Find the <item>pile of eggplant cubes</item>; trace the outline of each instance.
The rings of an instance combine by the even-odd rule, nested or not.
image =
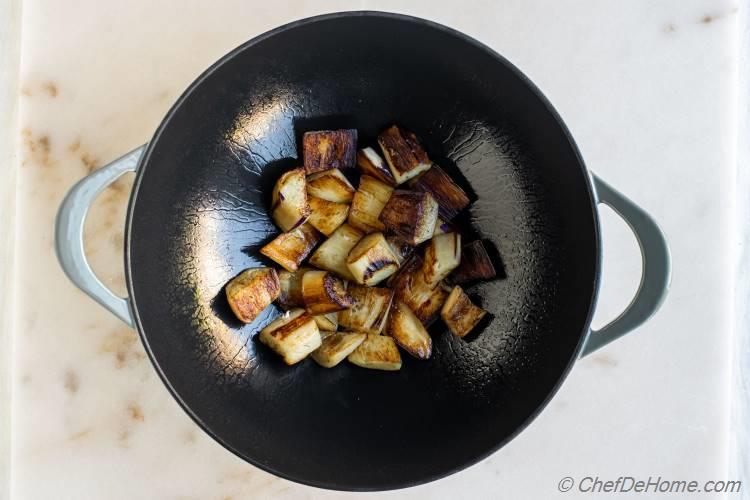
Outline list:
[[[226,284],[227,300],[238,319],[250,324],[273,300],[286,312],[260,331],[260,340],[277,353],[291,366],[310,355],[321,366],[331,368],[347,358],[351,363],[368,369],[399,370],[402,363],[398,346],[417,359],[428,359],[432,352],[432,340],[426,328],[439,315],[454,335],[465,337],[487,313],[473,303],[458,283],[495,277],[495,270],[481,240],[462,246],[461,234],[450,221],[470,204],[469,196],[439,167],[431,162],[414,134],[393,125],[377,137],[382,156],[371,146],[357,151],[357,130],[308,131],[303,137],[303,166],[286,172],[277,180],[272,195],[271,217],[282,232],[260,251],[284,269],[266,267],[247,269]],[[356,166],[362,171],[357,190],[341,170]]]

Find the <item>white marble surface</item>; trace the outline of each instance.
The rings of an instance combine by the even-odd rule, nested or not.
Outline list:
[[[10,396],[12,320],[13,316],[13,294],[7,292],[12,286],[14,246],[14,235],[16,180],[16,145],[17,129],[16,125],[18,102],[18,76],[20,48],[20,3],[14,0],[0,3],[0,55],[4,63],[0,65],[0,163],[3,167],[3,180],[0,184],[0,233],[6,236],[0,240],[0,500],[5,498],[9,495],[10,474],[10,404]]]
[[[11,497],[21,499],[72,498],[336,498],[352,496],[402,498],[554,498],[562,476],[661,476],[672,479],[726,479],[728,473],[730,344],[733,327],[733,232],[738,0],[603,0],[468,2],[337,1],[311,2],[189,1],[67,2],[23,1],[17,206],[12,369]],[[517,439],[486,460],[451,477],[420,487],[390,493],[356,495],[318,490],[277,479],[242,462],[205,436],[173,401],[151,367],[135,334],[69,284],[57,265],[52,248],[52,220],[62,196],[77,179],[106,161],[146,141],[171,103],[199,72],[240,42],[284,22],[322,12],[363,8],[401,11],[449,24],[487,43],[519,66],[549,97],[569,125],[589,167],[651,212],[664,228],[672,248],[674,267],[673,288],[660,313],[636,332],[577,365],[549,407]],[[95,267],[107,284],[122,291],[123,220],[129,185],[125,180],[102,196],[87,224],[87,250]],[[614,216],[604,214],[605,275],[596,325],[618,313],[637,286],[639,263],[632,236]]]
[[[737,264],[735,274],[735,340],[733,346],[732,406],[730,428],[730,475],[750,477],[750,429],[747,424],[750,418],[750,198],[747,194],[747,187],[750,182],[750,106],[750,17],[750,4],[744,3],[740,11],[739,28],[739,76],[737,118],[738,127],[737,172],[737,205],[735,223],[738,240],[734,257]],[[750,491],[744,491],[743,500],[750,500]]]

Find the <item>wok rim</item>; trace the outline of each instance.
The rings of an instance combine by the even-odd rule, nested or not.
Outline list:
[[[273,475],[300,484],[317,488],[340,491],[363,492],[390,491],[423,485],[455,474],[488,458],[511,441],[530,425],[547,406],[561,387],[581,353],[587,340],[600,289],[601,279],[601,232],[597,198],[591,177],[578,147],[570,131],[560,115],[542,91],[518,68],[495,50],[467,34],[442,24],[419,17],[390,12],[370,10],[357,10],[322,14],[292,21],[265,32],[241,44],[225,54],[206,69],[187,87],[167,112],[148,143],[138,165],[128,203],[124,234],[125,246],[124,250],[125,278],[134,325],[152,365],[173,398],[194,422],[217,443],[247,463]],[[489,447],[486,451],[454,467],[406,481],[363,485],[356,485],[330,478],[313,479],[298,477],[248,456],[215,433],[191,408],[172,385],[153,352],[139,315],[132,277],[131,246],[132,242],[130,237],[138,191],[155,145],[169,125],[176,113],[202,83],[223,65],[247,49],[281,33],[303,26],[319,22],[352,17],[373,17],[403,21],[437,30],[456,38],[482,51],[504,66],[529,89],[541,103],[564,135],[583,174],[594,226],[594,247],[595,253],[594,280],[588,309],[576,347],[558,378],[542,402],[508,436]]]

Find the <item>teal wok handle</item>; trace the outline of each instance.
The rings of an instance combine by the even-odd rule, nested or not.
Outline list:
[[[606,204],[626,222],[636,237],[642,257],[642,273],[638,290],[629,304],[621,314],[599,330],[590,330],[581,352],[582,358],[626,334],[634,330],[645,322],[659,309],[667,294],[671,277],[671,263],[668,245],[664,235],[652,217],[632,201],[592,173],[592,178],[598,203]]]
[[[129,326],[133,328],[134,324],[129,299],[117,296],[98,279],[87,261],[84,250],[83,233],[85,219],[89,209],[98,195],[118,178],[128,172],[136,170],[146,145],[144,145],[99,169],[82,179],[71,188],[64,199],[57,214],[55,228],[55,247],[58,259],[64,272],[75,285]]]

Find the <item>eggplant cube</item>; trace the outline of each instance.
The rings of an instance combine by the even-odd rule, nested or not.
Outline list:
[[[378,142],[382,150],[391,172],[397,184],[401,184],[415,177],[419,174],[429,169],[433,165],[414,134],[401,129],[394,125],[380,134],[378,138]]]
[[[430,286],[425,279],[423,272],[423,260],[414,254],[402,267],[389,283],[394,290],[396,299],[401,300],[410,308],[423,324],[428,325],[435,320],[449,293],[440,282],[437,286]]]
[[[349,205],[342,203],[331,202],[311,195],[308,200],[311,211],[308,222],[320,232],[328,237],[331,234],[340,226],[345,222],[349,213]]]
[[[250,323],[268,306],[279,296],[280,290],[279,276],[274,268],[255,268],[245,270],[227,284],[225,291],[230,307],[238,319],[245,323]]]
[[[397,257],[399,265],[400,265],[410,256],[414,249],[415,248],[404,240],[404,239],[397,235],[391,234],[387,234],[385,238],[393,254]]]
[[[302,144],[303,154],[303,161],[306,172],[310,174],[332,168],[346,168],[353,167],[355,162],[357,143],[357,129],[343,129],[341,130],[330,130],[306,132],[303,136]]]
[[[434,230],[434,235],[447,233],[452,232],[457,232],[457,230],[452,224],[445,221],[438,216]]]
[[[448,221],[452,220],[457,214],[469,206],[470,200],[466,193],[456,184],[446,172],[436,165],[435,165],[410,182],[409,186],[416,191],[422,191],[431,193],[438,203],[440,216]]]
[[[339,324],[346,329],[368,333],[379,334],[383,331],[388,315],[394,294],[393,290],[385,288],[370,287],[353,284],[346,289],[353,299],[353,306],[339,313]]]
[[[393,302],[389,315],[386,333],[394,339],[396,343],[413,356],[419,359],[427,359],[431,356],[432,350],[432,339],[424,326],[408,306],[399,300]]]
[[[353,352],[365,339],[367,335],[365,333],[349,332],[344,332],[340,333],[331,333],[324,336],[320,347],[311,354],[312,359],[325,368],[331,368],[337,365]]]
[[[423,275],[428,286],[433,287],[449,275],[449,273],[458,267],[461,261],[461,234],[452,232],[433,236],[426,246],[424,253]]]
[[[272,204],[271,215],[273,220],[282,231],[287,232],[297,227],[305,222],[310,214],[310,207],[308,203],[305,173],[303,169],[299,168],[284,173],[277,181],[272,192]]]
[[[359,241],[364,236],[362,232],[352,227],[347,224],[343,224],[325,241],[321,245],[312,255],[309,262],[316,267],[332,272],[345,279],[353,281],[354,277],[347,266],[347,258],[351,250]]]
[[[472,303],[470,299],[460,286],[455,286],[450,293],[443,306],[441,312],[441,317],[454,335],[463,337],[470,333],[482,319],[486,315],[486,311]]]
[[[354,188],[344,174],[338,169],[330,169],[307,176],[307,192],[309,196],[313,196],[328,201],[338,203],[351,203],[355,192]]]
[[[314,316],[314,318],[318,327],[321,332],[333,332],[337,331],[338,327],[338,312],[332,312],[330,313],[322,314],[318,314]]]
[[[391,250],[382,233],[371,233],[361,239],[350,252],[347,259],[347,265],[357,283],[372,286],[376,285],[394,273],[399,267],[398,258]]]
[[[431,238],[433,234],[438,216],[438,204],[430,193],[396,190],[392,194],[382,211],[379,218],[389,231],[400,236],[408,243],[412,245],[417,245]]]
[[[283,233],[278,236],[268,244],[261,248],[260,252],[276,262],[288,271],[293,272],[297,270],[304,259],[305,259],[322,237],[310,224],[305,223],[289,232]]]
[[[353,197],[351,208],[348,219],[349,224],[367,234],[383,230],[385,226],[379,219],[380,214],[391,196],[393,188],[387,184],[381,181],[367,175],[363,175],[360,180],[359,188]]]
[[[344,283],[341,279],[326,271],[313,270],[305,273],[302,279],[302,289],[305,308],[308,313],[316,315],[339,311],[352,306],[353,302],[352,298],[346,291]]]
[[[308,314],[302,309],[296,309],[287,312],[262,329],[259,335],[260,341],[265,344],[282,357],[286,364],[292,365],[300,361],[320,346],[322,341],[320,333],[313,317]]]
[[[462,283],[484,279],[493,279],[496,275],[496,271],[482,241],[478,240],[463,246],[460,265],[452,272],[449,278],[453,283]]]
[[[377,179],[391,186],[395,186],[396,182],[387,164],[381,156],[371,147],[367,147],[358,151],[357,156],[357,163],[362,173]]]
[[[351,363],[364,368],[391,371],[395,371],[400,370],[402,362],[398,348],[393,338],[381,335],[368,334],[364,341],[347,357]]]
[[[283,270],[278,272],[280,285],[280,293],[277,300],[278,305],[283,309],[288,310],[293,308],[304,307],[304,302],[302,294],[302,275],[311,269],[307,267],[303,267],[294,272]]]

